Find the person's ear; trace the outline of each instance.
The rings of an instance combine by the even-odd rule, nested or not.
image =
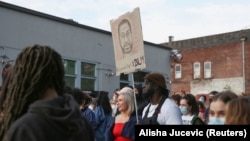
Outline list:
[[[152,83],[153,88],[156,90],[160,88],[159,86],[154,83]]]

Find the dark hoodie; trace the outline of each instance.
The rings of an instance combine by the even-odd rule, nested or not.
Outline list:
[[[81,115],[79,107],[73,97],[69,95],[65,95],[63,96],[59,96],[53,99],[49,100],[40,100],[33,103],[29,108],[28,112],[20,118],[15,122],[14,122],[9,131],[8,136],[8,141],[94,141],[94,134],[91,126],[89,122],[83,117]]]

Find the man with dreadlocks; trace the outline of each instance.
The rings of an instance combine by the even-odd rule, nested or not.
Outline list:
[[[167,90],[165,78],[162,74],[154,72],[154,73],[147,74],[144,78],[144,83],[142,93],[142,95],[145,99],[149,100],[149,104],[145,107],[144,107],[142,115],[142,120],[139,124],[152,124],[157,125],[178,124],[182,124],[182,122],[181,113],[179,108],[169,97],[169,91]]]
[[[64,67],[62,61],[61,55],[48,46],[35,45],[30,47],[26,47],[18,56],[11,72],[8,83],[4,92],[6,93],[3,122],[0,129],[0,141],[26,141],[30,140],[37,141],[54,141],[58,140],[63,141],[94,141],[94,134],[88,121],[84,118],[82,118],[78,105],[72,96],[64,93]]]
[[[2,72],[2,84],[3,88],[1,88],[0,93],[0,125],[1,125],[3,114],[2,110],[3,110],[4,107],[3,102],[6,97],[7,96],[3,94],[5,94],[4,92],[6,87],[3,85],[7,85],[9,77],[9,74],[12,70],[12,65],[10,64],[6,64],[3,69]]]

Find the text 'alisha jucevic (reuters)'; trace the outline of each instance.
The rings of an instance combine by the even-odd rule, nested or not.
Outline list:
[[[215,140],[224,139],[228,138],[231,139],[235,139],[238,141],[245,141],[250,140],[248,133],[250,133],[250,125],[195,125],[197,126],[191,125],[136,125],[135,130],[135,140],[138,141],[148,139],[149,137],[153,139],[157,139],[157,141],[166,140],[167,138],[171,138],[178,139],[176,138],[189,139],[202,139],[214,141]]]

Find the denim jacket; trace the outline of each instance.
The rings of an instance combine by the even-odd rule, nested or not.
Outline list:
[[[95,133],[96,141],[104,141],[104,139],[108,137],[105,136],[107,136],[108,126],[112,120],[113,116],[112,118],[112,113],[111,113],[107,115],[106,116],[102,108],[98,106],[96,107],[95,107],[94,111],[95,115],[96,123]]]

